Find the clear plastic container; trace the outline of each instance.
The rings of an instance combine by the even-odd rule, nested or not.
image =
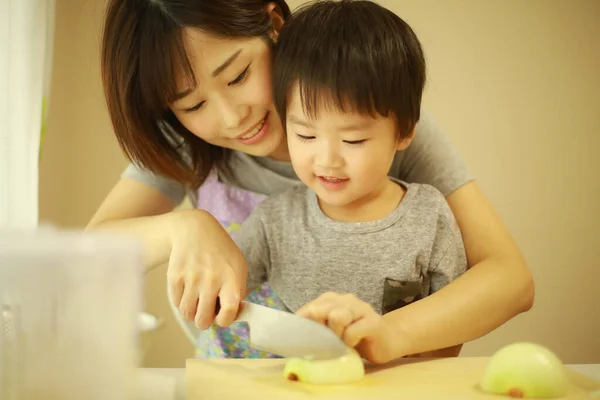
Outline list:
[[[141,308],[142,256],[140,244],[134,239],[97,234],[44,229],[31,232],[0,232],[0,400],[125,400],[133,397],[138,340],[138,314]]]

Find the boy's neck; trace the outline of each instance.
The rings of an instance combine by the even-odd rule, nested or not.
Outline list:
[[[287,142],[288,141],[284,138],[281,143],[275,151],[268,156],[270,158],[274,160],[279,161],[289,162],[292,160],[291,159]]]
[[[331,219],[344,222],[369,222],[379,220],[384,218],[391,214],[398,206],[404,197],[406,190],[400,185],[387,178],[378,189],[367,195],[351,203],[344,206],[335,206],[327,204],[318,199],[319,206],[324,214]]]

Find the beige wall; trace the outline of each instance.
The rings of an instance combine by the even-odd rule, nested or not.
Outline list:
[[[600,193],[600,161],[596,154],[600,146],[600,51],[600,3],[592,0],[506,0],[486,1],[389,0],[380,2],[394,10],[411,24],[423,42],[429,63],[429,80],[424,103],[442,124],[521,246],[535,276],[537,287],[536,305],[532,311],[515,319],[489,335],[466,345],[462,355],[487,355],[503,344],[518,340],[532,340],[553,347],[566,362],[600,362],[600,295],[596,285],[600,280],[600,208],[597,203]],[[40,198],[42,219],[66,226],[83,226],[116,180],[125,163],[111,131],[101,92],[98,55],[99,34],[105,1],[81,2],[58,0],[56,52],[47,139],[42,156]],[[166,305],[164,284],[165,268],[158,268],[147,279],[147,309],[167,319],[166,326],[156,336],[146,363],[150,366],[182,366],[184,358],[192,355],[192,349],[173,322]],[[302,2],[289,1],[294,8]]]

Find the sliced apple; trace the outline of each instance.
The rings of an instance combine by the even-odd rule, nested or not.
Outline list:
[[[566,395],[568,384],[563,363],[554,353],[545,347],[533,343],[521,342],[506,346],[499,350],[491,357],[480,383],[480,387],[484,392],[518,398],[557,398]]]
[[[348,354],[336,359],[328,360],[313,360],[305,358],[290,358],[286,363],[284,369],[284,377],[289,380],[298,381],[311,384],[346,384],[356,382],[362,380],[365,372],[363,360],[355,350],[351,349]]]

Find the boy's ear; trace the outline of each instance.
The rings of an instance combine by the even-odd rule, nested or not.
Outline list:
[[[406,137],[402,139],[398,140],[396,148],[398,151],[405,150],[411,143],[414,137],[416,128],[413,128],[409,135]]]
[[[273,29],[272,36],[271,34],[273,40],[276,41],[285,21],[282,13],[280,8],[275,3],[271,2],[272,3],[268,3],[266,10],[271,20],[272,25]]]

